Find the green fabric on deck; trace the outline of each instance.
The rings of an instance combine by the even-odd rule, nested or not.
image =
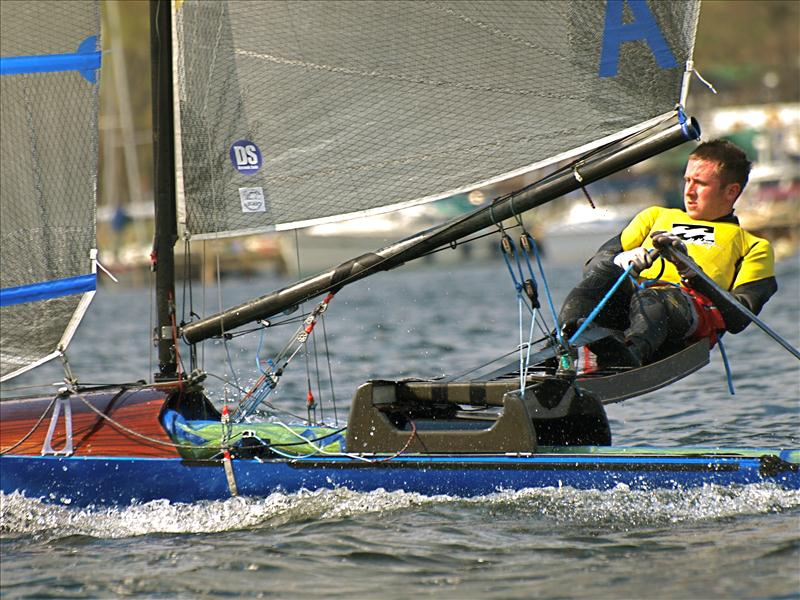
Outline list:
[[[301,425],[288,425],[270,422],[231,424],[228,445],[235,453],[236,448],[241,446],[243,440],[249,437],[260,441],[271,448],[277,453],[294,457],[323,453],[339,454],[345,452],[345,439],[342,430],[330,427]],[[184,458],[199,459],[207,459],[220,455],[223,433],[223,426],[219,421],[196,420],[187,420],[181,415],[172,410],[164,412],[162,423],[174,442],[183,446],[179,451]]]

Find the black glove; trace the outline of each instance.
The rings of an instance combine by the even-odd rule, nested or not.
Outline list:
[[[651,233],[651,238],[654,246],[659,252],[669,248],[674,249],[688,256],[688,250],[684,242],[675,235],[664,231],[656,231]],[[689,280],[695,276],[695,271],[678,259],[672,259],[668,252],[667,257],[676,267],[682,279]]]
[[[651,232],[651,238],[654,248],[660,251],[669,248],[673,248],[684,254],[688,253],[685,243],[675,235],[664,231]]]

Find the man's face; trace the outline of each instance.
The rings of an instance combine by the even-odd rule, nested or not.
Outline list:
[[[702,159],[690,159],[687,164],[684,177],[684,203],[687,214],[694,219],[710,221],[717,219],[730,213],[740,191],[740,186],[737,182],[723,186],[719,173],[719,165],[715,162]]]

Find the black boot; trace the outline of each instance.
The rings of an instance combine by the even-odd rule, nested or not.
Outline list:
[[[615,331],[609,335],[595,342],[589,344],[589,348],[597,357],[598,368],[601,369],[609,367],[625,367],[634,368],[642,366],[643,360],[643,355],[639,347],[631,341],[626,340],[621,332]]]

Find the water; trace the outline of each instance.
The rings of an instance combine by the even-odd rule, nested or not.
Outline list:
[[[507,492],[466,499],[380,491],[365,493],[333,490],[182,505],[154,502],[131,507],[87,510],[45,505],[16,494],[2,497],[0,532],[2,598],[108,598],[326,597],[559,598],[797,598],[800,594],[800,493],[759,485],[740,488],[713,487],[686,491],[632,491],[621,487],[607,492],[550,489]],[[517,305],[505,267],[499,264],[437,271],[424,269],[382,274],[343,290],[332,302],[325,319],[339,418],[343,421],[353,389],[368,378],[454,374],[513,348],[519,342]],[[685,444],[798,447],[800,375],[799,363],[752,325],[745,333],[726,339],[737,394],[729,396],[720,355],[714,351],[711,365],[670,388],[608,407],[615,444],[675,446]],[[71,365],[83,382],[143,379],[153,370],[149,353],[150,301],[146,289],[104,287],[70,350]],[[208,379],[216,403],[236,392],[221,380],[253,382],[258,336],[209,345],[201,356],[205,368],[219,377]],[[780,291],[760,316],[794,344],[800,344],[800,260],[796,257],[779,264]],[[306,363],[297,358],[271,401],[290,412],[304,414]],[[286,283],[268,275],[258,279],[223,281],[223,304],[230,305]],[[578,268],[554,268],[548,275],[557,305],[578,277]],[[265,356],[282,347],[295,325],[273,328],[263,341]],[[220,299],[215,290],[194,294],[195,313],[214,311]],[[59,365],[50,365],[14,385],[59,381]],[[325,398],[325,420],[334,420],[328,384],[322,384],[317,395]],[[311,373],[328,373],[325,360],[308,365]],[[228,354],[236,370],[226,368]]]

